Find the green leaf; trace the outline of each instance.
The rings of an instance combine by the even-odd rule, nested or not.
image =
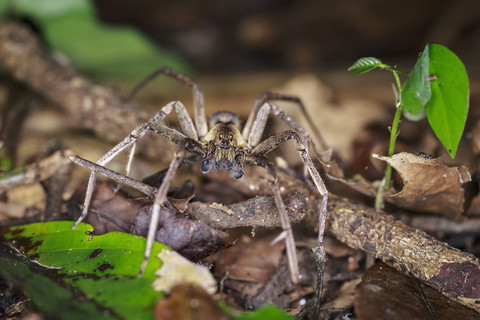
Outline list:
[[[360,74],[368,72],[376,68],[385,68],[386,66],[379,59],[372,57],[365,57],[358,59],[353,65],[348,68],[348,71],[353,71],[354,74]]]
[[[420,114],[431,97],[431,93],[429,77],[429,46],[427,45],[421,55],[404,85],[401,95],[401,102],[405,109],[405,113],[408,119],[416,120],[420,120],[421,116],[419,119],[413,118]]]
[[[117,26],[113,27],[103,23],[97,19],[95,8],[92,0],[66,0],[62,1],[54,0],[15,0],[10,2],[12,6],[0,5],[0,17],[8,15],[10,9],[16,14],[27,16],[38,25],[44,39],[52,50],[58,51],[65,55],[76,68],[90,75],[112,78],[124,77],[133,80],[143,79],[145,75],[149,74],[159,66],[166,65],[180,72],[186,73],[189,69],[186,63],[177,55],[169,51],[156,47],[146,36],[131,28]]]
[[[429,67],[429,76],[432,94],[432,97],[425,107],[425,111],[430,125],[438,138],[442,143],[452,158],[455,157],[458,145],[464,130],[469,107],[469,89],[468,76],[465,68],[462,62],[452,51],[441,45],[435,44],[429,45],[430,56]]]
[[[118,232],[114,232],[99,236],[91,235],[92,227],[82,223],[72,231],[72,222],[60,222],[38,223],[23,226],[1,229],[1,233],[4,240],[0,257],[0,275],[15,282],[26,290],[39,310],[48,316],[60,319],[80,319],[79,314],[85,313],[89,319],[108,318],[152,319],[155,300],[163,294],[153,289],[152,283],[156,277],[154,273],[161,266],[161,262],[157,257],[158,252],[166,247],[156,242],[144,274],[141,278],[137,277],[143,257],[145,246],[145,238]],[[62,307],[66,300],[70,300],[66,307]],[[5,250],[7,245],[16,250]],[[20,254],[13,254],[17,249]]]
[[[465,126],[469,105],[469,93],[468,76],[461,60],[452,52],[444,46],[436,44],[428,44],[418,60],[402,91],[401,102],[405,109],[405,114],[408,119],[417,120],[422,117],[424,111],[433,130],[452,158],[456,155],[457,148]]]

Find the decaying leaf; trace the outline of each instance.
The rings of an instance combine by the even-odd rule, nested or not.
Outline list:
[[[471,179],[468,169],[464,166],[456,167],[449,167],[441,163],[441,158],[431,159],[418,156],[406,152],[402,152],[390,158],[376,155],[375,157],[388,163],[397,171],[403,180],[404,185],[401,191],[392,195],[386,195],[386,200],[400,207],[417,211],[434,212],[439,213],[458,218],[463,211],[464,195],[464,191],[462,184],[470,181]]]
[[[45,208],[59,211],[46,194],[45,189],[49,192],[53,191],[58,185],[45,184],[45,182],[53,177],[60,172],[67,173],[71,163],[68,157],[73,155],[72,150],[60,150],[38,161],[10,171],[0,174],[0,191],[2,194],[2,199],[0,202],[0,217],[21,218],[29,216],[39,215],[45,212]],[[64,189],[58,187],[55,194],[51,193],[50,196],[55,196],[57,200],[61,199]],[[56,180],[59,185],[61,180]],[[43,187],[40,183],[44,183]]]
[[[166,207],[162,206],[160,211],[159,224],[155,239],[177,251],[185,257],[193,261],[197,261],[229,246],[229,244],[226,240],[228,234],[224,232],[214,229],[203,222],[198,220],[191,220],[184,214],[179,212],[170,206]],[[142,207],[136,218],[131,230],[133,234],[147,236],[152,210],[152,205]]]
[[[214,294],[217,289],[217,284],[207,267],[195,264],[191,262],[176,252],[164,249],[159,252],[158,256],[163,263],[160,269],[155,274],[160,277],[153,282],[153,286],[155,290],[169,292],[171,288],[182,283],[194,283],[200,286],[210,294]]]
[[[288,308],[290,304],[291,298],[289,294],[295,289],[289,278],[288,270],[285,264],[282,264],[283,252],[285,247],[283,242],[272,244],[274,236],[254,238],[243,236],[233,247],[228,250],[223,251],[216,255],[215,268],[214,272],[217,278],[223,278],[223,291],[229,293],[239,306],[246,306],[253,308],[257,308],[265,304],[274,304],[283,308]],[[313,285],[314,280],[310,279]]]
[[[282,241],[272,245],[271,243],[274,237],[252,239],[247,236],[243,236],[233,247],[226,251],[221,252],[217,255],[215,273],[219,275],[227,275],[227,279],[234,279],[246,282],[258,283],[262,285],[270,278],[276,268],[278,267],[284,246]]]
[[[412,278],[402,274],[386,264],[380,262],[371,267],[362,278],[362,282],[358,285],[355,294],[355,314],[359,320],[368,319],[368,320],[385,319],[434,319],[431,310],[430,312],[425,301],[422,297],[422,290],[425,297],[429,302],[438,319],[475,319],[479,317],[478,313],[466,307],[454,302],[429,286],[424,285]]]

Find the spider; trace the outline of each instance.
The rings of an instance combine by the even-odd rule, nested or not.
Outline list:
[[[288,100],[296,103],[306,116],[306,112],[299,98],[268,92],[257,99],[242,130],[240,118],[235,113],[223,111],[213,114],[207,123],[203,93],[197,83],[191,79],[166,67],[160,67],[133,89],[127,100],[134,96],[141,88],[159,75],[165,75],[184,83],[193,90],[194,122],[190,117],[186,108],[180,101],[174,101],[167,104],[147,122],[138,126],[125,138],[97,161],[97,165],[104,166],[125,149],[131,147],[126,170],[128,176],[131,167],[137,141],[149,131],[153,131],[171,141],[177,145],[173,158],[154,200],[144,257],[140,268],[139,277],[143,274],[151,252],[159,219],[160,207],[164,204],[170,184],[181,163],[193,157],[196,160],[201,160],[201,172],[206,173],[212,169],[229,170],[235,179],[240,179],[244,174],[243,168],[245,164],[264,167],[270,175],[274,201],[278,211],[283,232],[276,239],[285,240],[290,274],[293,283],[297,283],[299,279],[298,264],[292,230],[278,184],[275,164],[264,155],[287,141],[292,140],[306,169],[316,188],[323,198],[320,209],[318,242],[322,257],[324,257],[322,242],[325,225],[328,193],[320,174],[316,169],[309,154],[309,145],[313,144],[307,131],[268,100]],[[281,132],[261,141],[268,117],[271,113],[288,124],[294,129]],[[82,213],[73,226],[74,229],[88,214],[96,178],[95,171],[91,170]],[[175,109],[181,127],[181,131],[168,127],[160,122]]]

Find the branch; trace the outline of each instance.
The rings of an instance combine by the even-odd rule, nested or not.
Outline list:
[[[61,63],[48,53],[34,33],[23,25],[15,23],[0,23],[0,62],[11,74],[13,78],[24,83],[59,106],[86,128],[91,129],[99,136],[111,142],[117,142],[123,139],[136,127],[141,123],[147,122],[149,118],[146,112],[133,103],[125,103],[110,89],[91,82],[75,73],[69,66]],[[150,156],[162,156],[170,149],[158,148],[158,138],[156,142],[157,147],[148,147],[153,145],[152,137],[145,137],[142,141],[149,140],[146,144],[141,143],[138,147],[143,147],[142,151],[148,150]]]

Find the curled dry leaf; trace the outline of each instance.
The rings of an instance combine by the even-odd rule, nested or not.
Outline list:
[[[449,167],[441,163],[441,158],[431,159],[418,156],[406,152],[402,152],[391,157],[392,158],[374,155],[375,158],[385,161],[393,167],[398,172],[402,179],[404,184],[403,189],[398,193],[391,195],[386,195],[386,200],[400,207],[417,211],[433,212],[440,213],[453,217],[458,218],[463,211],[464,195],[464,191],[462,184],[470,181],[471,177],[467,168],[463,166],[455,167]]]

